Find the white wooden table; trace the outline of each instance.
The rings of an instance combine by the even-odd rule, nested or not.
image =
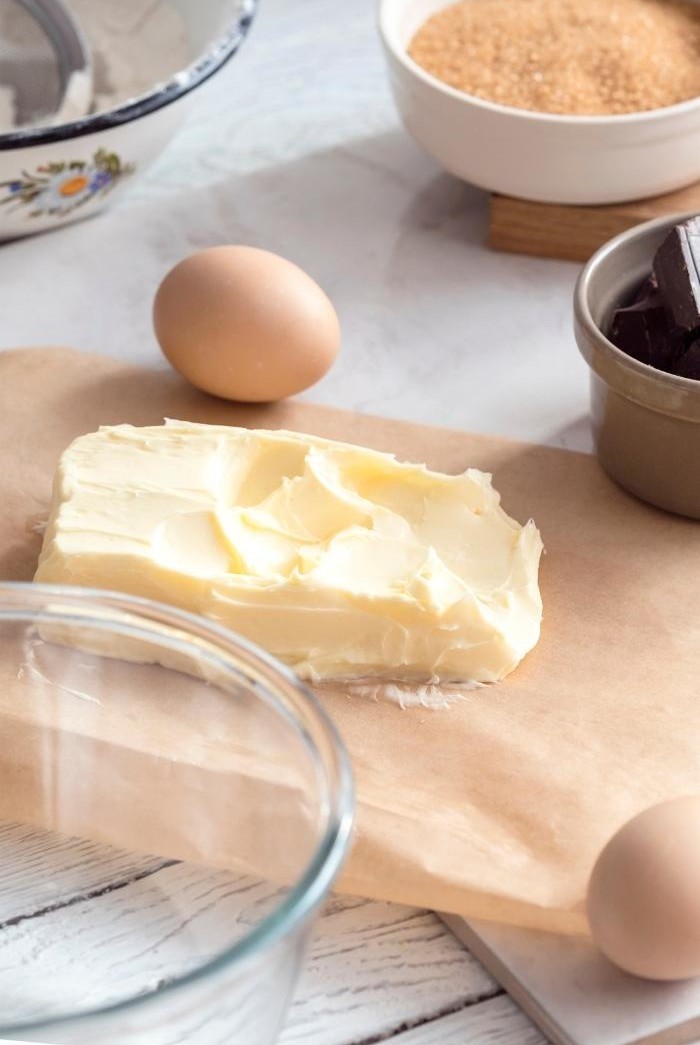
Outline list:
[[[545,1039],[467,951],[462,947],[434,914],[413,908],[361,900],[335,899],[329,904],[317,930],[303,979],[282,1038],[283,1045],[370,1045],[387,1042],[397,1045],[545,1045]]]
[[[90,966],[99,966],[98,978],[107,974],[114,983],[141,988],[145,975],[191,944],[191,922],[207,912],[224,922],[241,908],[227,874],[128,853],[115,855],[101,846],[38,833],[31,828],[0,824],[0,980],[8,974],[13,998],[35,995],[31,980],[38,974],[52,983],[42,991],[66,1003],[74,997],[81,1005],[90,986]],[[418,909],[360,899],[334,897],[328,902],[316,928],[302,980],[280,1042],[287,1045],[369,1045],[389,1041],[398,1045],[488,1045],[540,1045],[544,1039],[434,914]],[[274,887],[262,884],[254,889],[254,902],[260,902]]]
[[[374,0],[261,0],[260,18],[241,54],[201,91],[188,124],[155,167],[106,215],[53,234],[4,246],[0,252],[1,345],[66,344],[162,366],[150,325],[150,300],[168,266],[195,248],[226,241],[259,244],[291,257],[317,277],[337,303],[344,331],[344,349],[335,370],[308,396],[314,400],[382,414],[490,432],[588,450],[587,380],[570,332],[571,298],[576,266],[492,254],[484,248],[485,195],[449,178],[415,147],[398,124],[389,95],[376,31]],[[283,1041],[319,1045],[368,1045],[389,1041],[398,1045],[533,1045],[544,1040],[434,915],[425,911],[354,899],[334,899],[322,918]]]

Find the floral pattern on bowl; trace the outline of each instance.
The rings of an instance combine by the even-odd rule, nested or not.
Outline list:
[[[13,210],[17,208],[27,208],[27,217],[33,218],[49,215],[60,217],[66,216],[89,201],[106,193],[135,170],[135,164],[124,164],[118,154],[99,148],[89,162],[84,160],[51,162],[38,166],[33,174],[23,170],[19,178],[0,182],[0,188],[5,194],[0,200],[0,206],[9,204]]]

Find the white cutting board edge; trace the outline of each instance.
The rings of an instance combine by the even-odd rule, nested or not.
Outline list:
[[[624,973],[613,966],[585,939],[521,929],[484,921],[467,921],[454,915],[440,915],[448,927],[487,969],[554,1045],[687,1045],[700,1039],[700,979],[669,983],[646,981]]]

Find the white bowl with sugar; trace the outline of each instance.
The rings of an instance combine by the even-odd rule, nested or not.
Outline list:
[[[379,27],[387,61],[392,91],[402,119],[411,136],[451,174],[487,190],[529,200],[558,204],[606,204],[660,195],[700,180],[700,96],[658,109],[614,115],[565,115],[517,108],[461,91],[430,74],[409,56],[408,47],[419,28],[436,12],[447,6],[445,0],[380,0]]]

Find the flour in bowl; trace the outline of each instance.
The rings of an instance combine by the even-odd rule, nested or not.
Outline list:
[[[91,48],[94,68],[94,94],[91,112],[103,112],[150,91],[188,65],[192,58],[184,21],[174,6],[158,0],[69,0],[67,5],[79,24]],[[29,124],[51,123],[59,100],[57,63],[54,54],[39,30],[18,3],[0,5],[0,133]],[[47,100],[46,111],[28,121],[23,112],[22,95],[28,88]],[[31,84],[22,81],[23,76],[27,81],[31,72]]]

